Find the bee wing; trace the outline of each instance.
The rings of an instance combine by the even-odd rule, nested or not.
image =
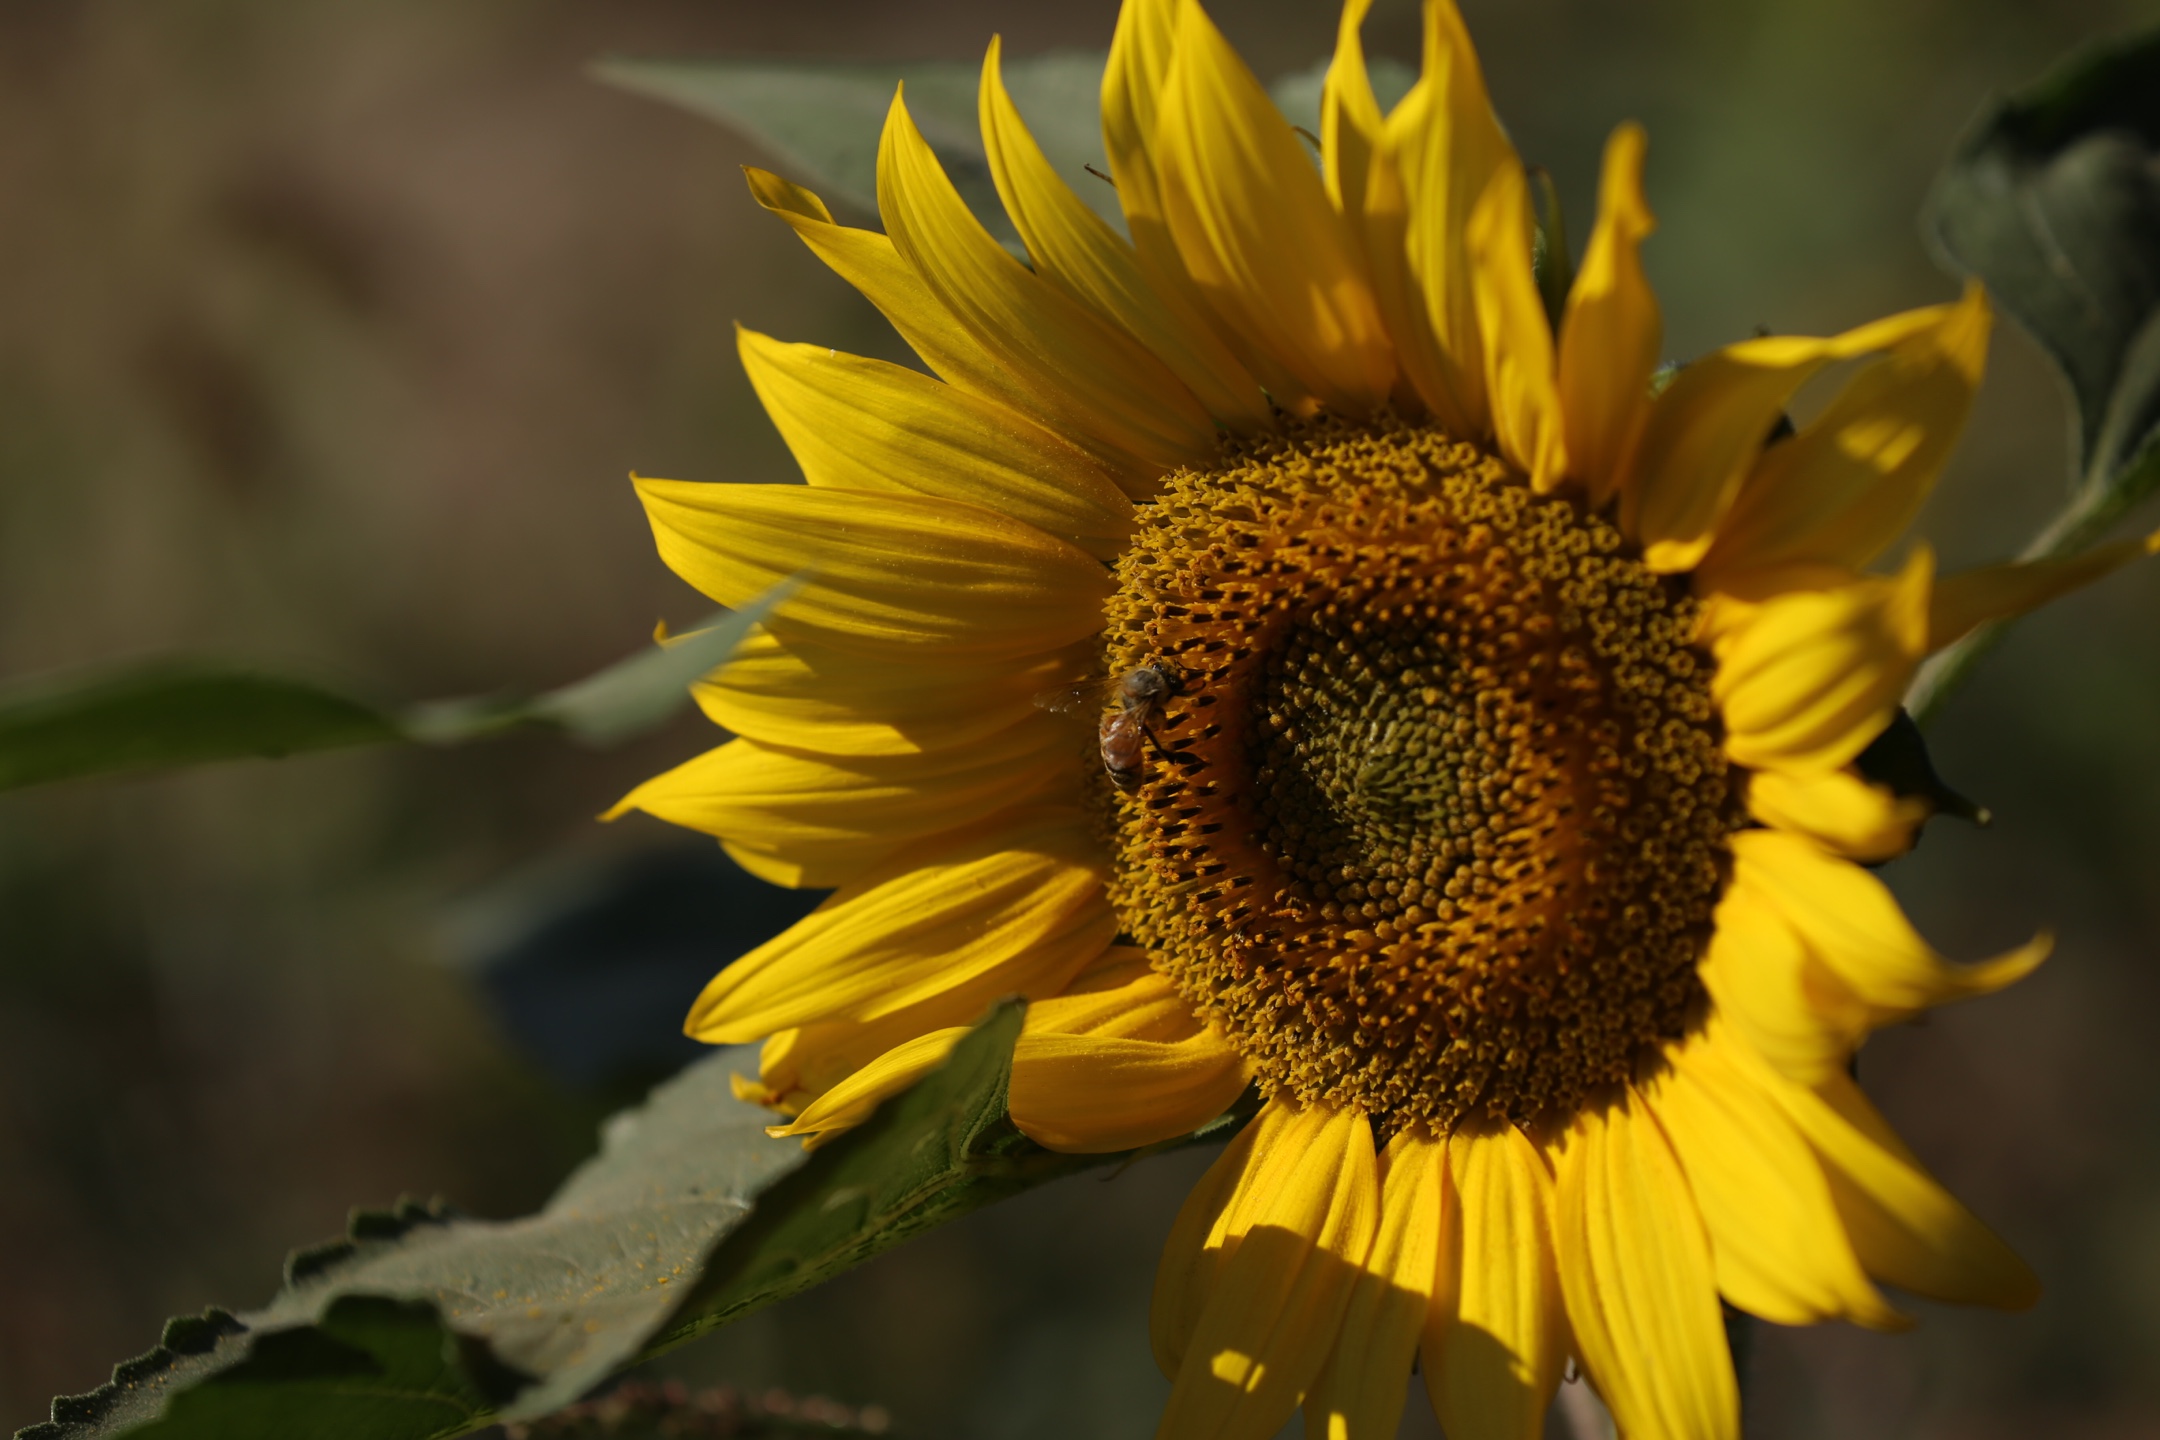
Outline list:
[[[1093,712],[1104,707],[1113,681],[1092,681],[1055,687],[1036,694],[1032,702],[1036,707],[1053,713],[1077,716],[1091,716]]]

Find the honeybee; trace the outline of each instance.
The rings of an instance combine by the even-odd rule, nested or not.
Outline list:
[[[1163,699],[1177,691],[1179,681],[1176,670],[1168,661],[1154,660],[1110,679],[1045,692],[1034,699],[1037,706],[1057,713],[1083,715],[1090,707],[1099,711],[1097,733],[1101,758],[1106,774],[1121,791],[1135,790],[1143,778],[1145,741],[1153,739],[1159,752],[1169,753],[1149,727]]]

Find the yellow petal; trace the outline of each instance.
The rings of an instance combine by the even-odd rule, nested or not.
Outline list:
[[[779,485],[717,484],[642,479],[636,482],[664,562],[720,605],[739,606],[791,575],[808,571],[808,579],[768,623],[769,629],[845,650],[887,646],[936,646],[942,654],[1006,660],[1062,647],[1098,631],[1111,580],[1101,563],[1075,547],[1011,518],[972,506],[921,496]]]
[[[1772,830],[1749,830],[1731,836],[1735,887],[1743,887],[1776,906],[1810,951],[1869,1011],[1874,1028],[1906,1019],[1935,1006],[1996,991],[2027,975],[2046,957],[2052,942],[2044,936],[1994,959],[1974,965],[1953,965],[1919,937],[1885,885],[1861,867],[1830,855],[1802,838]]]
[[[1927,644],[1932,652],[1953,643],[1981,625],[2022,615],[2100,578],[2132,560],[2160,552],[2160,531],[2146,538],[2099,546],[2076,556],[1994,565],[1945,577],[1937,582],[1931,601]]]
[[[1557,1229],[1560,1281],[1578,1353],[1624,1436],[1679,1440],[1738,1440],[1738,1392],[1719,1308],[1709,1239],[1687,1179],[1668,1139],[1639,1096],[1630,1094],[1603,1108],[1588,1108],[1573,1122],[1559,1172]]]
[[[1000,824],[923,855],[919,850],[839,890],[810,915],[721,970],[694,1004],[686,1029],[708,1043],[743,1043],[783,1029],[824,1021],[872,1021],[952,987],[975,983],[994,987],[984,1000],[1016,989],[1020,974],[1060,963],[1069,975],[1108,946],[1118,924],[1101,894],[1103,871],[1100,854],[1077,814],[1048,810],[1017,823]]]
[[[1350,206],[1344,211],[1359,239],[1376,303],[1396,353],[1398,366],[1397,405],[1411,415],[1422,406],[1450,435],[1480,435],[1485,428],[1482,417],[1474,423],[1459,397],[1454,361],[1441,350],[1409,252],[1410,203],[1405,169],[1421,163],[1421,146],[1432,138],[1428,124],[1430,89],[1421,80],[1384,120],[1368,157],[1362,206]],[[1360,41],[1353,28],[1342,38],[1335,65],[1344,68],[1343,46],[1357,52],[1356,74],[1364,76]]]
[[[1228,348],[1251,378],[1286,408],[1296,408],[1305,397],[1296,381],[1279,361],[1246,343],[1222,316],[1215,313],[1179,255],[1163,209],[1158,136],[1162,96],[1168,82],[1180,12],[1196,0],[1131,0],[1121,6],[1103,81],[1102,104],[1105,150],[1141,268],[1158,293],[1174,297]]]
[[[809,1149],[867,1121],[881,1103],[911,1087],[941,1065],[968,1031],[966,1026],[954,1026],[915,1037],[881,1055],[814,1099],[788,1124],[766,1127],[769,1136],[802,1138]]]
[[[1753,468],[1774,425],[1798,387],[1826,364],[1893,347],[1941,322],[1945,306],[1888,317],[1833,338],[1767,337],[1734,344],[1685,366],[1652,404],[1637,459],[1621,490],[1621,527],[1642,544],[1650,568],[1671,573],[1692,569],[1708,551],[1741,486]]]
[[[757,1082],[734,1078],[737,1096],[800,1115],[812,1101],[842,1083],[876,1059],[921,1036],[974,1023],[1000,998],[1015,993],[1030,1001],[1025,1030],[1044,1029],[1044,1017],[1072,991],[1114,980],[1128,982],[1149,970],[1144,951],[1114,945],[1073,973],[1073,964],[1057,957],[1044,957],[1051,963],[1012,975],[990,977],[948,987],[919,1002],[868,1021],[830,1021],[777,1032],[762,1048]],[[1188,1009],[1183,1011],[1186,1032],[1194,1028]]]
[[[821,758],[737,739],[640,785],[607,814],[610,819],[632,809],[722,838],[731,856],[760,877],[784,885],[820,888],[844,885],[896,851],[1035,799],[1062,800],[1072,793],[1076,774],[1069,737],[1059,725],[1028,720],[976,747],[921,756]]]
[[[1519,1129],[1505,1124],[1458,1130],[1447,1142],[1450,1183],[1448,1249],[1441,1259],[1442,1285],[1430,1318],[1423,1350],[1425,1380],[1444,1431],[1455,1440],[1537,1440],[1566,1355],[1566,1329],[1555,1261],[1553,1180],[1545,1159]]]
[[[1028,269],[993,238],[967,207],[896,93],[879,150],[878,205],[894,244],[934,295],[1029,394],[1035,412],[1050,418],[1056,431],[1105,463],[1127,489],[1142,490],[1150,472],[1212,459],[1217,445],[1213,420],[1184,384],[1134,339]]]
[[[1727,725],[1726,753],[1742,766],[1821,771],[1846,766],[1889,725],[1924,652],[1933,556],[1922,546],[1896,578],[1869,577],[1830,589],[1781,595],[1758,606],[1715,644],[1718,663],[1711,690]]]
[[[1834,1199],[1861,1261],[1871,1276],[1907,1291],[1939,1300],[2015,1309],[2026,1308],[2038,1298],[2039,1284],[2028,1267],[1987,1227],[1931,1177],[1847,1076],[1834,1074],[1814,1089],[1783,1081],[1764,1070],[1755,1077],[1790,1116],[1822,1160]]]
[[[1080,303],[1115,321],[1176,375],[1210,414],[1232,428],[1253,429],[1269,426],[1272,417],[1258,385],[1178,287],[1160,285],[1150,279],[1138,255],[1051,167],[1001,82],[999,40],[993,39],[984,65],[980,101],[982,131],[993,180],[1040,276]]]
[[[1796,772],[1768,770],[1750,773],[1747,783],[1747,803],[1752,816],[1766,825],[1803,835],[1838,855],[1864,862],[1882,862],[1911,849],[1916,829],[1931,813],[1927,802],[1917,797],[1901,797],[1846,770]]]
[[[1190,1033],[1182,1038],[1137,1038],[1104,1030],[1069,1034],[1046,1019],[1043,1033],[1024,1034],[1015,1050],[1009,1110],[1015,1125],[1036,1142],[1066,1153],[1108,1153],[1148,1145],[1188,1133],[1222,1114],[1244,1090],[1248,1081],[1245,1059],[1216,1031],[1191,1023],[1185,1006]]]
[[[1031,1003],[1014,1053],[1008,1105],[1014,1124],[1037,1142],[1068,1153],[1110,1153],[1184,1135],[1222,1113],[1247,1083],[1242,1059],[1215,1031],[1203,1029],[1163,979],[1149,971],[1144,953],[1118,946],[1071,983],[1083,1006],[1057,995]],[[770,1131],[818,1143],[867,1119],[877,1105],[913,1084],[943,1059],[967,1028],[959,1025],[910,1036],[846,1076],[804,1105],[794,1122]],[[954,1010],[949,994],[940,1006],[917,1005],[899,1014],[917,1019]],[[998,994],[976,986],[968,1018],[984,1011]],[[889,1017],[860,1027],[865,1032],[891,1033]]]
[[[1345,0],[1338,22],[1337,47],[1324,81],[1321,105],[1321,141],[1324,183],[1338,213],[1353,217],[1363,210],[1372,160],[1379,144],[1385,121],[1369,79],[1360,32],[1373,0]]]
[[[1173,1043],[1199,1035],[1205,1028],[1168,978],[1152,968],[1146,951],[1131,945],[1112,946],[1056,993],[1031,1007],[1027,1019],[1028,1032],[1099,1036]]]
[[[787,222],[815,254],[874,305],[923,361],[943,379],[972,393],[997,399],[1033,415],[1030,396],[1012,375],[1003,369],[932,293],[884,234],[838,225],[818,196],[766,170],[744,167],[751,191],[761,206]]]
[[[739,349],[746,373],[812,486],[852,491],[899,491],[958,501],[1010,516],[1102,558],[1114,558],[1132,527],[1132,505],[1098,466],[1075,449],[1008,408],[907,368],[814,345],[785,344],[738,326]]]
[[[1628,122],[1615,129],[1605,149],[1598,218],[1568,298],[1559,341],[1557,371],[1569,472],[1581,481],[1596,507],[1612,498],[1633,458],[1650,405],[1650,383],[1660,358],[1662,323],[1658,303],[1641,265],[1640,245],[1656,228],[1641,189],[1646,137],[1640,126]]]
[[[1303,1106],[1279,1094],[1241,1131],[1182,1206],[1162,1255],[1150,1317],[1151,1345],[1165,1376],[1175,1380],[1200,1317],[1212,1297],[1223,1266],[1243,1241],[1256,1209],[1265,1209],[1269,1197],[1280,1193],[1341,1117],[1329,1108]]]
[[[1105,152],[1137,254],[1154,281],[1169,281],[1184,293],[1193,294],[1163,217],[1160,178],[1154,150],[1161,95],[1168,79],[1180,8],[1193,0],[1128,0],[1120,6],[1104,75],[1101,103]]]
[[[693,696],[712,722],[738,735],[770,745],[832,755],[901,756],[976,744],[1031,717],[1037,711],[1031,699],[1070,677],[1083,662],[1061,651],[1022,661],[997,661],[907,653],[867,654],[835,650],[795,636],[784,642],[757,626],[725,666],[691,688]]]
[[[1701,568],[1701,583],[1712,586],[1754,571],[1796,565],[1866,566],[1910,525],[1959,438],[1985,366],[1990,318],[1984,291],[1972,281],[1961,303],[1931,311],[1935,321],[1906,339],[1847,383],[1822,414],[1790,439],[1769,448],[1742,487]]]
[[[1150,1308],[1150,1338],[1153,1355],[1164,1376],[1173,1380],[1182,1366],[1192,1334],[1211,1292],[1224,1247],[1243,1238],[1225,1233],[1234,1200],[1274,1163],[1277,1167],[1300,1152],[1284,1147],[1284,1136],[1300,1125],[1305,1113],[1278,1100],[1269,1102],[1230,1142],[1184,1201],[1166,1241],[1159,1265]]]
[[[1425,396],[1444,426],[1464,439],[1480,439],[1492,425],[1486,390],[1487,359],[1466,239],[1473,209],[1502,165],[1515,155],[1492,110],[1477,57],[1453,0],[1425,0],[1422,76],[1417,87],[1388,120],[1387,148],[1392,152],[1407,197],[1406,255],[1435,343],[1440,374],[1420,380],[1421,392],[1431,383],[1443,393]]]
[[[736,1096],[799,1116],[810,1103],[881,1056],[912,1039],[935,1031],[967,1026],[981,1019],[995,1001],[1015,991],[1026,998],[1054,991],[1067,975],[1057,970],[1002,990],[963,986],[941,992],[930,999],[872,1022],[836,1021],[777,1031],[761,1049],[758,1079],[752,1083],[735,1076]]]
[[[1302,390],[1341,412],[1361,413],[1384,401],[1395,377],[1392,352],[1349,228],[1333,207],[1300,142],[1267,93],[1196,3],[1181,12],[1155,140],[1165,218],[1183,264],[1215,312],[1246,341],[1245,349],[1270,356],[1292,375]]]
[[[1777,1324],[1798,1325],[1839,1318],[1877,1329],[1908,1329],[1910,1321],[1893,1310],[1869,1282],[1847,1236],[1820,1164],[1785,1113],[1725,1052],[1730,1042],[1714,1031],[1668,1050],[1672,1071],[1643,1092],[1680,1159],[1710,1237],[1718,1288],[1731,1305]]]
[[[1305,1435],[1313,1440],[1393,1440],[1406,1399],[1406,1382],[1431,1303],[1441,1257],[1444,1142],[1431,1138],[1420,1125],[1398,1132],[1379,1159],[1380,1219],[1371,1250],[1338,1331],[1329,1360],[1304,1403]]]
[[[1493,427],[1502,453],[1529,477],[1535,490],[1548,491],[1559,483],[1567,467],[1551,330],[1532,271],[1532,229],[1526,182],[1520,162],[1505,156],[1472,212],[1467,239],[1479,325],[1485,338],[1486,382]]]
[[[1848,987],[1811,956],[1805,943],[1773,902],[1742,885],[1732,885],[1717,906],[1714,933],[1698,971],[1719,1012],[1759,1055],[1784,1075],[1806,1084],[1841,1072],[1870,1029],[1870,1014]]]
[[[731,1073],[730,1082],[734,1096],[739,1100],[781,1110],[792,1116],[810,1096],[799,1093],[798,1072],[791,1062],[791,1056],[802,1034],[801,1030],[789,1030],[769,1036],[761,1048],[758,1076],[754,1079],[738,1071]]]
[[[1278,1183],[1250,1194],[1238,1219],[1244,1227],[1240,1241],[1222,1260],[1157,1432],[1161,1440],[1206,1436],[1232,1440],[1266,1440],[1289,1418],[1324,1366],[1367,1259],[1378,1224],[1379,1185],[1370,1127],[1359,1112],[1321,1112],[1323,1121],[1287,1137],[1299,1150]]]

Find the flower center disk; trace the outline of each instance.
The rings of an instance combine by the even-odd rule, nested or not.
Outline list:
[[[1743,821],[1709,696],[1710,660],[1693,642],[1697,613],[1681,582],[1649,572],[1613,526],[1567,496],[1538,496],[1500,460],[1431,429],[1388,420],[1362,427],[1324,419],[1229,447],[1218,468],[1170,475],[1120,565],[1103,648],[1107,674],[1167,660],[1178,680],[1152,721],[1142,782],[1129,794],[1100,789],[1117,859],[1111,890],[1128,932],[1257,1066],[1267,1087],[1366,1111],[1386,1133],[1417,1120],[1445,1129],[1478,1115],[1524,1123],[1573,1111],[1594,1087],[1622,1080],[1699,1015],[1704,998],[1695,972],[1725,873],[1725,837]]]

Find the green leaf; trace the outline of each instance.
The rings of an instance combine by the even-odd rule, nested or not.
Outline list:
[[[2160,141],[2160,31],[2080,52],[1987,115],[1962,144],[1939,179],[1928,212],[1928,226],[1952,267],[1983,279],[2001,306],[2034,335],[2065,374],[2077,403],[2081,466],[2088,481],[2103,481],[2127,471],[2152,444],[2160,418]]]
[[[979,66],[972,62],[822,62],[769,59],[648,59],[615,57],[594,66],[595,77],[623,89],[668,102],[736,129],[768,151],[782,170],[819,193],[827,202],[866,218],[876,215],[876,157],[880,135],[897,86],[904,84],[909,112],[977,217],[1008,247],[1020,244],[995,191],[978,125]],[[1004,83],[1053,168],[1100,214],[1122,230],[1123,220],[1113,188],[1086,170],[1105,170],[1100,121],[1100,85],[1106,57],[1102,53],[1066,52],[1003,59]]]
[[[656,728],[684,706],[693,683],[725,664],[755,625],[801,586],[802,576],[789,577],[733,612],[723,610],[672,641],[638,653],[584,679],[529,700],[488,697],[428,703],[408,709],[399,721],[408,737],[437,745],[462,743],[522,725],[539,724],[560,728],[592,745],[609,746]]]
[[[0,700],[0,790],[94,774],[167,768],[242,757],[279,757],[300,752],[395,740],[402,733],[395,719],[362,702],[303,681],[208,662],[164,661],[83,676],[65,675],[22,686]]]
[[[2160,487],[2160,30],[2081,51],[1985,115],[1964,140],[1938,179],[1924,223],[1947,267],[1983,280],[1999,305],[2032,334],[2063,374],[2075,405],[2075,476],[2069,501],[2020,555],[2028,560],[2079,553]],[[1908,696],[1908,707],[1923,725],[2004,631],[1995,624],[1968,636],[1928,663]]]
[[[692,683],[726,663],[750,630],[799,585],[793,576],[733,612],[722,611],[671,644],[650,648],[582,680],[532,699],[485,697],[425,703],[394,713],[312,683],[217,662],[164,660],[108,671],[39,680],[0,697],[0,790],[92,775],[175,768],[240,758],[277,758],[301,752],[405,740],[441,745],[466,743],[532,724],[561,729],[590,744],[611,745],[656,727],[686,705]]]
[[[768,1113],[731,1096],[730,1073],[756,1063],[750,1048],[719,1052],[654,1092],[645,1106],[609,1121],[601,1153],[576,1172],[539,1215],[505,1223],[465,1219],[436,1204],[356,1216],[348,1238],[293,1256],[285,1289],[261,1311],[173,1322],[159,1348],[116,1369],[112,1385],[54,1402],[53,1421],[21,1431],[17,1440],[84,1440],[125,1434],[164,1440],[334,1435],[359,1440],[425,1440],[560,1409],[623,1368],[845,1271],[918,1232],[1048,1180],[1131,1157],[1055,1155],[1025,1139],[1006,1117],[1006,1092],[1023,1006],[1004,1003],[922,1083],[883,1105],[869,1121],[813,1152],[763,1134]],[[1241,1111],[1195,1138],[1224,1135],[1244,1117]]]
[[[591,744],[610,745],[658,727],[679,709],[692,685],[729,661],[753,627],[801,586],[801,576],[786,579],[735,611],[715,614],[702,628],[688,632],[675,641],[634,656],[585,679],[539,697],[528,709],[536,720],[557,725]]]
[[[331,1302],[314,1325],[260,1334],[229,1367],[207,1374],[192,1388],[171,1390],[168,1410],[146,1430],[167,1440],[283,1440],[302,1433],[312,1440],[372,1440],[376,1437],[457,1435],[477,1427],[522,1379],[491,1363],[486,1355],[445,1332],[431,1303],[364,1295],[342,1295]]]

